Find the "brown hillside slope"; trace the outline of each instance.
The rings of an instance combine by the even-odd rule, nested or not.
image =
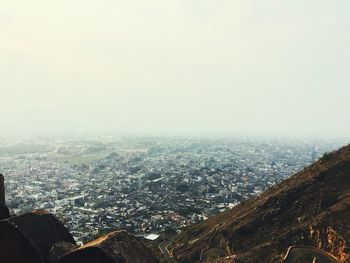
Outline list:
[[[342,262],[349,262],[350,224],[350,145],[335,152],[326,155],[319,161],[267,191],[258,197],[247,201],[237,206],[232,209],[199,224],[191,226],[178,237],[173,245],[173,253],[178,262],[197,262],[201,259],[223,257],[223,254],[229,256],[231,262],[279,262],[290,245],[304,245],[317,247],[325,250],[333,254]]]

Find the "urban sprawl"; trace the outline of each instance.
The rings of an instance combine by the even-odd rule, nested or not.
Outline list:
[[[138,236],[152,240],[162,235],[179,232],[187,225],[198,222],[234,206],[250,197],[258,195],[265,190],[309,165],[324,153],[338,147],[336,143],[320,143],[298,140],[244,139],[177,138],[135,137],[106,136],[91,137],[76,136],[72,138],[42,138],[2,140],[0,146],[0,171],[6,178],[7,204],[13,214],[20,214],[37,209],[45,209],[54,214],[70,229],[76,240],[82,243],[115,229],[125,229]]]

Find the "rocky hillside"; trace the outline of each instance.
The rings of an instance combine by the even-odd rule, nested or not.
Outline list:
[[[90,263],[157,263],[158,261],[152,254],[150,250],[138,239],[130,235],[125,231],[116,231],[110,233],[79,247],[75,242],[72,236],[57,218],[43,210],[39,210],[17,216],[11,216],[4,220],[0,220],[0,262],[3,263]]]
[[[326,154],[316,163],[272,188],[258,197],[247,201],[226,212],[201,223],[188,228],[178,237],[170,248],[175,259],[179,262],[210,262],[214,259],[221,258],[220,262],[280,262],[288,247],[294,245],[305,245],[320,248],[333,254],[342,262],[349,262],[350,222],[350,145],[335,152]]]

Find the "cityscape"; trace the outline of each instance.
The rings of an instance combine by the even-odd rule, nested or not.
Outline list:
[[[72,1],[13,0],[1,2],[0,17],[1,32],[0,51],[1,92],[0,117],[0,263],[255,263],[259,262],[282,263],[315,262],[350,263],[350,88],[350,1],[217,1],[213,0],[197,1],[182,0],[172,1]]]
[[[12,139],[2,139],[0,147],[0,168],[6,179],[7,204],[12,214],[20,214],[37,209],[44,209],[52,213],[68,227],[77,242],[81,244],[116,229],[125,229],[137,236],[150,240],[154,240],[163,235],[180,233],[182,228],[229,209],[249,198],[256,196],[286,178],[305,168],[324,154],[341,146],[341,141],[322,142],[292,139],[232,138],[149,137],[117,136],[106,135],[102,136],[78,136],[50,138]]]

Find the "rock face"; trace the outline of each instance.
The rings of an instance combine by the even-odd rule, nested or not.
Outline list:
[[[3,220],[8,218],[9,216],[9,211],[7,207],[8,206],[0,206],[0,220]]]
[[[74,245],[75,241],[68,231],[53,215],[41,210],[0,221],[0,247],[1,263],[44,263],[48,262],[49,251],[54,244],[60,242],[67,242]]]
[[[231,262],[280,262],[288,247],[293,245],[310,246],[322,249],[336,256],[340,262],[350,262],[349,252],[350,232],[350,145],[330,154],[326,155],[316,163],[267,191],[258,197],[247,201],[237,206],[232,209],[199,224],[191,226],[178,237],[172,247],[176,259],[180,262],[198,262],[200,258],[204,261],[209,258],[223,257],[222,254],[232,258]]]
[[[5,198],[5,191],[4,178],[2,174],[0,174],[0,220],[1,220],[5,219],[9,217],[9,211],[6,205]]]
[[[143,243],[137,239],[129,235],[124,231],[117,231],[101,237],[79,248],[67,229],[52,215],[42,210],[30,213],[0,221],[0,262],[5,263],[94,263],[157,263],[157,260]]]
[[[64,241],[60,241],[62,242],[55,243],[51,248],[49,252],[49,260],[47,260],[51,263],[58,263],[64,255],[65,255],[78,248],[80,246]]]
[[[2,174],[0,174],[0,206],[4,206],[6,205],[5,200],[5,189],[4,178]]]
[[[129,235],[124,231],[117,231],[101,237],[73,251],[66,255],[61,259],[60,263],[117,263],[121,262],[130,263],[141,263],[145,262],[150,263],[154,263],[158,262],[148,249],[139,241]]]

